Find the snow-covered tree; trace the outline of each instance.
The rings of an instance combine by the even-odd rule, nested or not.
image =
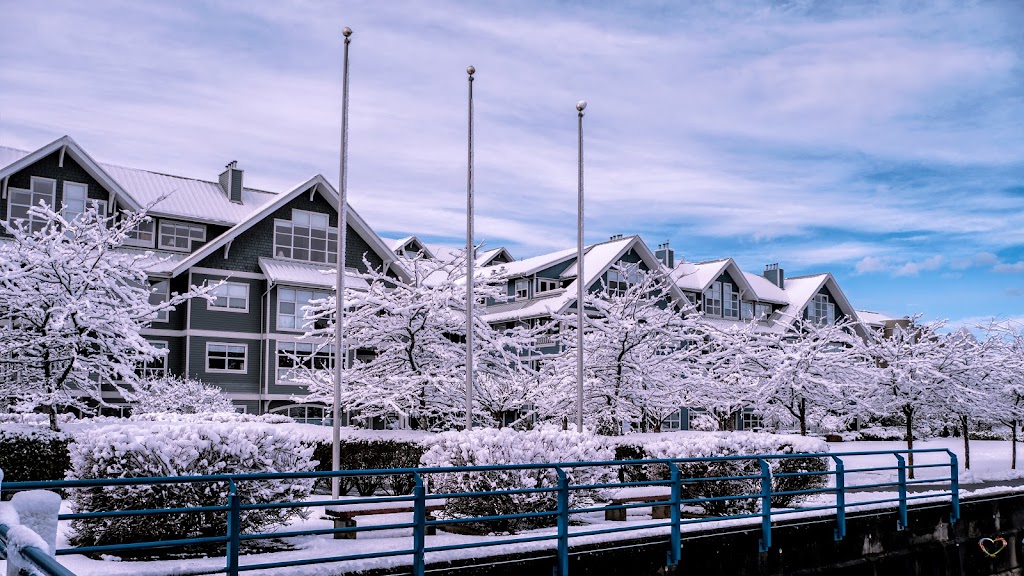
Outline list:
[[[955,347],[948,346],[939,330],[944,326],[944,322],[918,324],[916,316],[907,327],[896,325],[890,335],[870,331],[864,340],[858,343],[858,351],[873,359],[875,377],[870,380],[871,388],[870,393],[864,395],[864,400],[872,412],[879,415],[898,415],[904,419],[906,441],[908,450],[913,450],[914,431],[930,417],[934,417],[948,391],[949,383],[942,372],[955,358]],[[908,457],[908,463],[912,467],[914,460],[912,452]],[[914,469],[910,467],[910,477],[914,478]]]
[[[762,335],[762,352],[769,357],[768,365],[772,367],[760,381],[758,395],[767,405],[766,415],[798,423],[801,435],[806,435],[809,421],[820,423],[827,414],[841,418],[851,416],[851,398],[870,376],[870,360],[862,355],[855,346],[857,337],[855,322],[845,319],[834,324],[798,320],[786,332]]]
[[[700,354],[699,347],[691,346],[687,342],[700,342],[695,317],[688,301],[673,301],[668,288],[669,279],[662,273],[628,266],[621,274],[633,280],[628,286],[602,284],[599,291],[587,293],[584,298],[587,312],[584,336],[585,380],[585,419],[594,420],[600,416],[618,426],[621,421],[643,432],[658,429],[664,419],[683,405],[689,359]],[[557,400],[556,390],[561,391],[561,405],[575,409],[576,351],[576,314],[557,316],[554,321],[560,323],[559,335],[564,353],[548,365],[555,384],[549,402]]]
[[[992,322],[986,326],[978,327],[986,333],[986,341],[993,349],[992,355],[996,360],[995,368],[996,372],[993,378],[994,397],[991,408],[995,410],[994,421],[1011,429],[1011,469],[1017,469],[1017,450],[1018,428],[1024,417],[1024,325],[1007,322]]]
[[[119,251],[131,231],[148,218],[142,213],[127,213],[107,218],[98,216],[95,206],[70,222],[42,203],[29,211],[45,224],[34,232],[20,219],[0,223],[12,238],[0,243],[0,375],[6,389],[17,397],[19,409],[43,407],[50,413],[50,428],[57,429],[56,411],[65,406],[90,411],[90,401],[102,404],[101,386],[130,387],[138,381],[136,367],[165,353],[148,344],[139,332],[162,311],[168,310],[192,297],[204,295],[212,288],[191,288],[186,294],[172,294],[166,302],[150,303],[151,289],[142,263],[153,260],[149,253]]]
[[[187,414],[222,413],[235,413],[232,402],[219,387],[205,384],[201,381],[176,375],[169,375],[158,378],[138,380],[124,398],[131,402],[133,413],[164,413]]]
[[[742,324],[722,323],[698,316],[698,333],[703,339],[692,348],[699,353],[692,355],[686,385],[685,405],[704,410],[716,420],[719,430],[730,430],[734,428],[734,415],[748,407],[762,414],[769,406],[758,393],[761,382],[767,377],[771,359],[766,353],[767,348],[764,336],[758,333],[756,322]]]
[[[348,290],[346,296],[345,332],[350,347],[372,352],[350,364],[345,373],[341,404],[365,417],[397,414],[408,417],[415,426],[425,429],[448,429],[462,422],[465,412],[465,255],[449,261],[414,258],[405,262],[413,277],[408,282],[371,267],[362,276],[369,286],[366,290]],[[517,336],[517,332],[497,332],[482,320],[483,306],[474,307],[475,344],[474,365],[482,373],[496,374],[519,360],[520,351],[529,343]],[[302,377],[310,389],[306,401],[333,403],[333,377],[329,370],[320,370]],[[333,296],[312,306],[306,312],[311,322],[323,319],[326,328],[309,330],[307,335],[332,337],[335,305]],[[496,278],[477,279],[474,290],[478,299],[504,299],[504,279]]]

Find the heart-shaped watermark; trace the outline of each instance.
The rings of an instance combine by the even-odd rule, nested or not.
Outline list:
[[[995,538],[983,538],[979,540],[978,544],[983,553],[991,558],[995,558],[1001,551],[1007,547],[1007,541],[1001,537]]]

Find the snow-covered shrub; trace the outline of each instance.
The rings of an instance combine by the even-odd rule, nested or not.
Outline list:
[[[648,457],[654,459],[696,458],[726,456],[810,453],[824,453],[828,451],[827,443],[819,439],[799,436],[736,432],[689,435],[648,443],[645,447]],[[708,498],[760,494],[760,478],[738,480],[684,481],[683,498]],[[703,478],[760,475],[761,469],[756,459],[742,460],[679,463],[682,478]],[[700,506],[709,514],[728,515],[755,512],[759,511],[760,501],[756,495],[749,498],[701,502]],[[773,474],[804,471],[823,472],[829,468],[826,457],[786,459],[768,459]],[[827,481],[826,475],[810,475],[772,478],[772,492],[800,490],[824,487]],[[803,498],[800,494],[772,497],[772,506],[789,506]],[[651,466],[652,479],[669,479],[669,472],[667,466]]]
[[[169,424],[161,423],[111,425],[85,431],[78,436],[71,450],[72,468],[68,475],[69,479],[234,474],[269,472],[304,472],[314,469],[311,443],[286,427],[241,423],[194,422]],[[74,545],[94,545],[214,536],[226,534],[226,514],[221,512],[203,512],[134,517],[116,517],[72,521]],[[77,512],[116,510],[217,506],[227,504],[228,482],[119,486],[77,489],[70,491],[69,499]],[[305,498],[311,491],[313,479],[291,479],[287,480],[241,481],[236,484],[243,504],[295,501]],[[243,532],[259,531],[305,513],[302,509],[243,510],[241,525]]]
[[[690,429],[696,431],[717,431],[719,428],[718,420],[713,416],[705,413],[697,415],[691,418],[690,423]]]
[[[341,440],[341,470],[416,468],[426,448],[418,441],[386,438],[349,438]],[[412,475],[341,477],[343,494],[353,488],[362,496],[370,496],[380,491],[395,496],[410,494],[414,486]],[[314,457],[319,463],[316,470],[325,471],[332,471],[332,442],[319,442],[315,446]]]
[[[246,413],[224,412],[213,412],[197,414],[182,414],[162,412],[155,412],[132,415],[129,420],[137,422],[165,422],[176,423],[189,422],[212,423],[252,423],[275,424],[290,424],[296,422],[291,418],[282,414],[270,413],[259,415]]]
[[[51,431],[43,426],[5,424],[0,430],[0,468],[3,472],[5,480],[9,482],[24,481],[59,480],[63,479],[70,465],[70,458],[68,452],[69,438],[65,433]]]
[[[595,435],[546,429],[521,431],[505,428],[442,433],[427,442],[429,448],[420,461],[421,467],[442,467],[560,462],[607,461],[613,458],[614,450],[604,438]],[[550,469],[458,472],[429,474],[427,479],[431,493],[484,492],[557,487],[556,470]],[[544,512],[554,512],[557,508],[557,499],[555,491],[523,494],[505,494],[481,497],[448,499],[442,515],[448,518],[458,518]],[[552,515],[499,521],[459,524],[463,529],[482,533],[519,531],[556,524],[556,517]],[[608,468],[565,468],[570,485],[607,483],[614,480],[614,471]],[[570,508],[588,507],[598,496],[595,491],[570,490]]]
[[[221,388],[205,384],[201,381],[176,375],[168,375],[163,377],[139,381],[133,386],[130,394],[126,394],[127,398],[132,404],[133,412],[141,414],[158,413],[189,414],[214,413],[235,413],[231,400],[224,393]]]

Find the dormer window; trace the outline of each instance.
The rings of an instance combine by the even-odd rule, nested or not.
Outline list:
[[[96,206],[98,218],[102,219],[106,217],[106,205],[101,201],[88,199],[88,185],[81,183],[71,182],[65,181],[63,187],[63,208],[62,215],[67,222],[71,223],[85,213],[87,206]]]
[[[734,291],[734,284],[725,281],[722,285],[722,303],[723,307],[722,316],[725,318],[735,319],[739,317],[739,296],[738,292]]]
[[[808,316],[809,320],[816,323],[822,323],[835,324],[835,308],[834,303],[830,302],[829,296],[825,294],[816,294],[807,308]]]
[[[200,224],[166,220],[162,220],[160,224],[160,232],[159,247],[163,249],[186,252],[190,252],[192,248],[192,240],[206,242],[206,230],[204,225]]]
[[[516,299],[525,299],[529,297],[529,280],[525,278],[515,279],[514,290]]]
[[[607,273],[607,287],[609,292],[613,295],[624,295],[630,285],[636,284],[639,280],[639,273],[637,265],[620,262]]]
[[[29,232],[37,232],[44,227],[46,219],[40,215],[30,214],[29,209],[34,206],[39,206],[41,201],[51,208],[55,205],[55,199],[56,181],[52,179],[36,177],[31,177],[30,182],[31,189],[10,188],[9,193],[8,220],[20,219],[26,221],[26,227]]]
[[[291,220],[275,219],[274,250],[274,257],[317,263],[331,263],[336,261],[338,240],[337,231],[329,225],[329,214],[297,210],[293,210]]]
[[[557,279],[537,278],[536,288],[535,293],[539,294],[556,290],[560,288],[559,282]]]
[[[706,315],[715,316],[722,316],[722,283],[718,281],[712,283],[710,287],[704,292],[704,306],[703,310]]]

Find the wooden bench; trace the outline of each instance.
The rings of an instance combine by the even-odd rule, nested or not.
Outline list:
[[[672,496],[668,493],[663,494],[653,494],[627,495],[613,498],[609,500],[608,506],[616,506],[630,504],[653,502],[666,502],[670,500]],[[624,508],[611,508],[605,510],[605,521],[626,521],[628,509]],[[652,506],[652,519],[666,519],[671,518],[671,504],[657,504]]]
[[[407,513],[414,512],[413,502],[403,501],[397,502],[375,502],[347,505],[340,505],[326,506],[325,511],[326,517],[334,522],[334,528],[353,528],[358,526],[355,517],[384,514]],[[442,498],[437,500],[428,500],[426,504],[427,520],[433,520],[437,519],[430,513],[445,509],[445,502]],[[334,533],[334,539],[356,539],[356,531]],[[426,530],[426,535],[436,535],[436,527],[427,525]]]

